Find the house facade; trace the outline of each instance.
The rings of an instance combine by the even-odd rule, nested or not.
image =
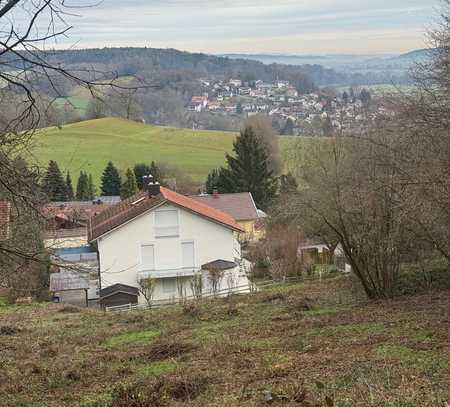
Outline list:
[[[182,297],[194,296],[193,280],[200,279],[202,293],[211,293],[214,289],[218,292],[232,288],[248,285],[248,280],[240,268],[241,256],[240,245],[236,236],[243,230],[230,215],[197,202],[190,198],[171,191],[156,184],[152,184],[150,189],[140,193],[92,219],[90,229],[90,241],[97,243],[99,256],[100,300],[103,306],[120,305],[124,300],[129,301],[137,291],[134,302],[145,304],[148,293],[143,288],[142,282],[152,281],[153,290],[151,296],[153,301],[169,301]]]

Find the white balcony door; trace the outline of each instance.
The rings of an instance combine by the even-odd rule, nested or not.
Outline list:
[[[182,265],[183,269],[194,269],[195,267],[195,259],[194,246],[194,242],[182,242]]]

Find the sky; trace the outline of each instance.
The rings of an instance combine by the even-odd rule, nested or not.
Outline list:
[[[76,48],[115,46],[143,46],[213,53],[333,54],[385,54],[406,52],[426,46],[424,33],[437,19],[440,0],[194,0],[104,0],[95,6],[73,10],[76,15],[66,18],[73,28],[68,39],[58,41],[57,48],[72,46]],[[98,0],[70,0],[74,3],[94,4]]]

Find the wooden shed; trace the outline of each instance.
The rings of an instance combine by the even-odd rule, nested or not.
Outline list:
[[[138,300],[139,292],[138,288],[130,286],[123,284],[115,284],[100,290],[100,304],[102,308],[124,305],[133,304],[137,304]]]

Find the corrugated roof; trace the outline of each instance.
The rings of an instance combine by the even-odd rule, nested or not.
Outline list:
[[[192,199],[229,214],[238,221],[251,220],[255,220],[259,218],[256,206],[250,192],[244,192],[242,193],[235,193],[211,195],[201,195],[191,196]]]
[[[163,187],[161,187],[159,195],[150,197],[147,193],[142,191],[122,202],[109,208],[98,215],[90,218],[89,237],[89,241],[92,241],[138,216],[167,202],[176,205],[224,226],[239,231],[243,231],[237,222],[231,215],[197,201],[189,197],[180,194]]]
[[[88,274],[82,274],[71,272],[62,272],[58,273],[54,273],[50,275],[50,291],[55,292],[63,291],[78,290],[82,289],[86,290],[89,289],[89,278]]]

